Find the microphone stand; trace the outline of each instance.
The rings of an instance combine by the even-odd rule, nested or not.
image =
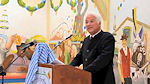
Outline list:
[[[2,77],[2,84],[3,84],[4,80],[4,76],[6,75],[6,71],[5,73],[2,66],[0,66],[0,74]]]
[[[70,36],[66,38],[60,42],[59,41],[58,45],[57,45],[51,50],[52,51],[47,54],[51,54],[57,47],[61,45],[61,43],[62,43],[66,40],[73,36],[74,35],[70,35]],[[49,61],[49,55],[47,58],[47,63],[51,63]]]
[[[62,44],[60,43],[62,43],[66,40],[72,37],[74,35],[70,35],[70,36],[66,38],[59,43],[57,43],[59,44],[55,46],[50,53],[54,50],[59,46]]]
[[[0,74],[2,77],[2,84],[4,84],[4,77],[6,74],[6,72],[4,72],[11,66],[9,65],[12,65],[20,56],[21,55],[18,56],[9,64],[8,65],[5,70],[5,71],[4,70],[2,66],[0,66]],[[25,51],[24,49],[23,52],[21,53],[22,55]]]

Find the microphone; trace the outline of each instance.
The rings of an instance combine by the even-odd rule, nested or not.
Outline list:
[[[59,40],[58,44],[56,44],[52,50],[52,51],[56,49],[58,45],[59,47],[61,44],[61,43],[70,38],[74,35],[72,34],[60,42]],[[51,53],[51,52],[50,51],[50,53]]]
[[[72,34],[66,38],[60,42],[60,40],[58,43],[55,47],[60,45],[61,43],[70,38],[74,35]]]
[[[70,38],[74,35],[72,34],[60,42],[59,40],[58,44],[51,50],[52,51],[48,53],[51,54],[57,47],[61,45],[61,43]],[[49,63],[49,60],[47,60],[47,63]],[[46,58],[49,59],[49,56]]]
[[[72,37],[74,35],[72,34],[68,37],[64,39],[66,40]]]
[[[35,43],[34,42],[30,42],[30,43],[24,45],[21,49],[22,50],[24,50],[29,47],[34,45]]]

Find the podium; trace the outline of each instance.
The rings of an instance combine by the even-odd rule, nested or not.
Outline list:
[[[59,65],[43,64],[39,64],[39,70],[37,74],[38,77],[36,77],[41,79],[39,80],[40,79],[35,80],[37,81],[37,84],[39,84],[40,81],[42,83],[43,80],[46,84],[91,84],[91,73],[80,69],[78,69],[72,66],[68,65]],[[45,73],[48,75],[43,75],[42,77],[42,73],[43,74]]]

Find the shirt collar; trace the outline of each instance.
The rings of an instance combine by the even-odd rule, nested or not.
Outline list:
[[[101,33],[101,28],[98,32],[93,35],[91,35],[89,36],[94,38],[100,31]]]
[[[124,51],[127,50],[127,47],[122,47]]]

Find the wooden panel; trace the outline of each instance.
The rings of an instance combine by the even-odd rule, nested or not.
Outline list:
[[[39,64],[40,67],[43,67],[52,68],[52,84],[91,84],[91,73],[80,69],[78,69],[72,66],[68,65],[58,65],[44,64]]]
[[[53,81],[52,79],[53,83],[54,84],[91,84],[91,73],[88,72],[83,70],[78,69],[68,65],[58,65],[60,66],[56,66],[54,67],[52,73],[53,71]]]

